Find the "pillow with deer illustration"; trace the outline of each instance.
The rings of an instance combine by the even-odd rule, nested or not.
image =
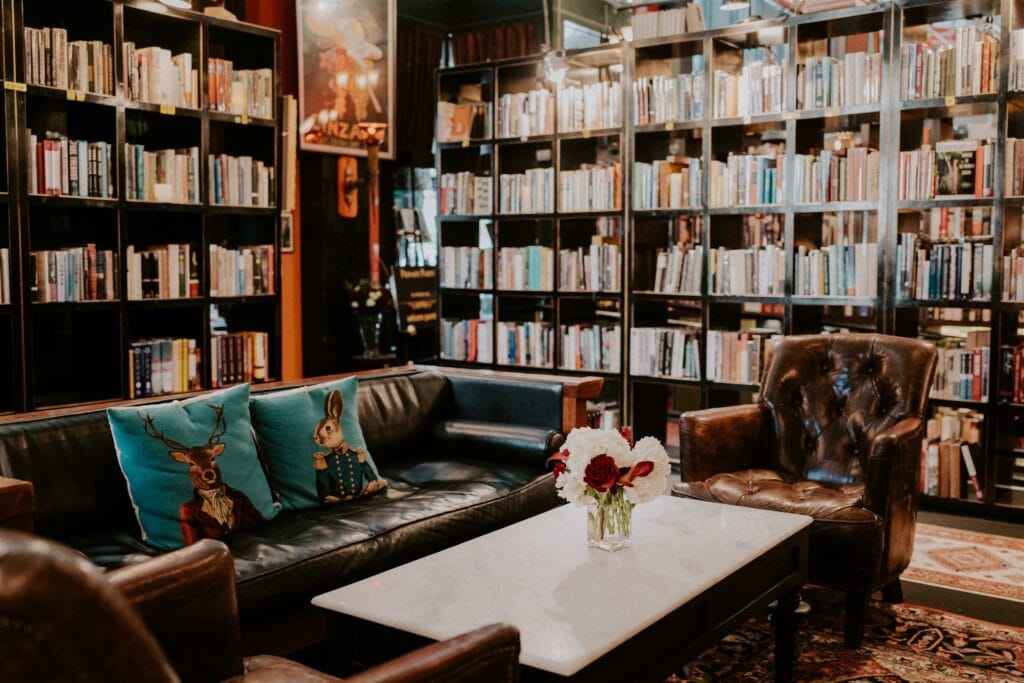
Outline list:
[[[279,496],[284,509],[305,509],[348,500],[384,489],[387,483],[380,475],[369,453],[358,420],[357,392],[358,377],[351,378],[254,396],[249,403],[259,448],[267,467],[272,484]]]
[[[174,549],[204,538],[222,539],[233,531],[252,527],[274,517],[278,511],[255,447],[249,413],[249,385],[243,384],[181,401],[107,409],[120,467],[125,476],[144,542],[157,548]]]

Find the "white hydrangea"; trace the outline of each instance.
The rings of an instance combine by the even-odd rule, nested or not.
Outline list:
[[[625,466],[629,460],[629,445],[619,432],[612,430],[598,430],[588,427],[571,430],[563,448],[568,450],[570,454],[567,464],[569,472],[582,480],[586,467],[594,457],[603,454],[611,456],[619,466]]]
[[[624,487],[624,493],[627,499],[635,504],[651,502],[664,492],[668,476],[671,472],[671,465],[667,454],[661,443],[655,437],[645,437],[636,443],[630,455],[630,467],[641,461],[652,461],[655,467],[648,475],[633,479],[631,487]]]

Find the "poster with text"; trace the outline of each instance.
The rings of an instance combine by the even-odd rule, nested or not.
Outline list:
[[[358,123],[388,123],[387,135],[380,147],[380,157],[392,158],[393,140],[395,0],[297,0],[297,15],[300,87],[300,137],[302,150],[346,154],[366,154],[359,140]]]

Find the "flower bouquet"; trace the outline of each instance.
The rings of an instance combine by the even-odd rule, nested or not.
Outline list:
[[[577,505],[585,505],[588,510],[588,546],[612,551],[629,546],[631,542],[631,516],[635,505],[651,501],[663,493],[671,468],[667,454],[661,443],[653,437],[644,437],[633,446],[631,429],[627,427],[620,431],[577,428],[570,433],[562,451],[550,458],[559,496]]]
[[[379,284],[365,278],[354,283],[346,282],[346,293],[359,325],[359,331],[364,347],[364,354],[368,356],[379,354],[380,333],[385,311],[389,310],[392,300],[390,291]]]

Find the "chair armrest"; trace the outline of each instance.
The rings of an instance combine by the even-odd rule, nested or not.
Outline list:
[[[139,563],[111,571],[108,575],[109,581],[124,593],[153,633],[178,675],[185,681],[222,681],[243,673],[243,664],[234,572],[234,561],[226,545],[219,541],[204,539],[194,544]]]
[[[413,683],[421,681],[444,681],[448,683],[466,683],[480,681],[513,683],[518,680],[520,644],[518,630],[511,625],[494,624],[451,639],[426,646],[396,659],[345,679],[346,683]]]
[[[680,417],[680,461],[681,481],[702,481],[715,474],[755,468],[764,461],[771,446],[771,426],[764,409],[755,404],[708,409],[684,413]]]
[[[464,420],[447,420],[434,425],[433,436],[435,445],[446,453],[499,462],[513,462],[535,465],[543,471],[547,457],[557,451],[564,442],[564,436],[558,430],[499,423]]]
[[[33,529],[34,497],[34,489],[31,482],[10,478],[0,477],[0,527],[15,529],[31,533]]]

